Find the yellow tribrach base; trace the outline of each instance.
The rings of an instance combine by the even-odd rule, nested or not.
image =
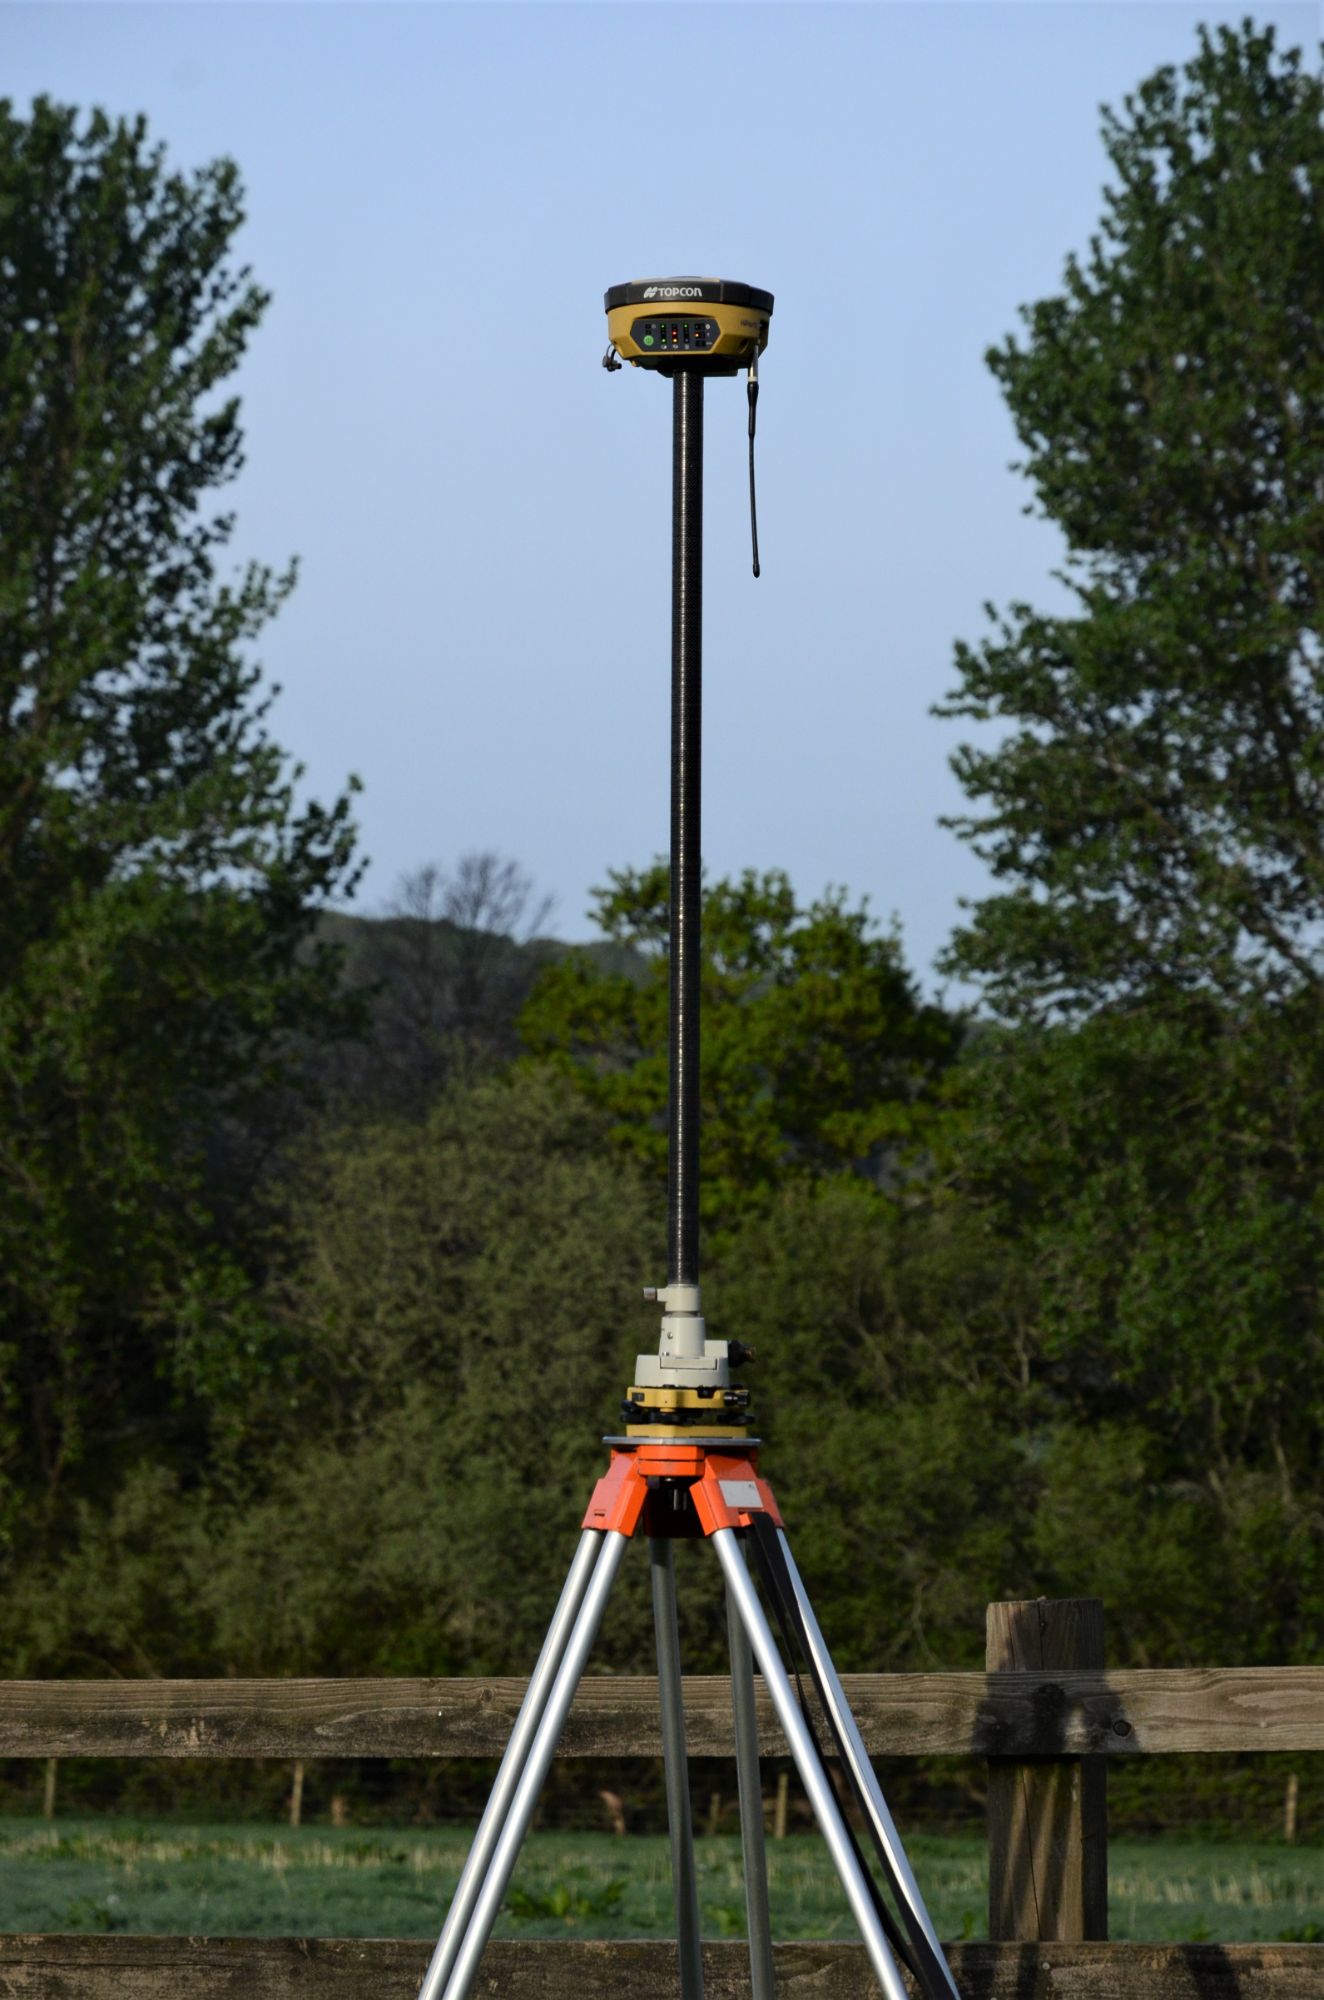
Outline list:
[[[745,1438],[749,1430],[734,1414],[724,1422],[721,1418],[721,1398],[727,1391],[708,1391],[678,1386],[642,1386],[635,1384],[627,1392],[624,1409],[627,1414],[632,1410],[652,1415],[652,1421],[625,1424],[626,1435],[652,1435],[658,1430],[660,1413],[666,1413],[673,1421],[663,1420],[664,1428],[683,1438]],[[677,1412],[711,1413],[715,1421],[705,1424],[691,1420],[673,1422]],[[741,1390],[739,1394],[748,1402],[748,1392]]]
[[[747,1438],[749,1434],[747,1426],[735,1426],[687,1424],[673,1427],[678,1444],[697,1439],[729,1438],[736,1440]],[[656,1436],[658,1432],[657,1424],[626,1424],[625,1431],[626,1436]]]
[[[698,1389],[673,1386],[642,1387],[633,1384],[627,1392],[627,1400],[647,1403],[650,1408],[670,1410],[710,1410],[721,1392],[710,1390],[706,1393]]]

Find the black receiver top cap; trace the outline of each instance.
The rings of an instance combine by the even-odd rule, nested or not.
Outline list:
[[[699,302],[743,306],[764,314],[772,314],[774,299],[771,293],[741,282],[709,277],[680,276],[665,278],[645,278],[610,287],[604,295],[604,308],[609,312],[620,306],[649,304],[661,307]]]

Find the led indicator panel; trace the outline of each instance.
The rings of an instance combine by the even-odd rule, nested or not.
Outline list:
[[[631,336],[637,344],[649,353],[710,351],[717,339],[719,330],[716,320],[678,316],[661,319],[642,319],[634,321],[630,329]]]

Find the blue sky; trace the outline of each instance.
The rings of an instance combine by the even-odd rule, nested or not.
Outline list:
[[[915,4],[119,4],[0,4],[0,87],[21,106],[35,93],[146,117],[180,167],[232,154],[249,191],[242,251],[275,299],[240,374],[249,458],[235,492],[239,554],[302,559],[301,584],[261,649],[283,692],[272,725],[323,797],[359,773],[367,910],[388,902],[402,870],[483,847],[514,856],[555,900],[553,930],[584,937],[589,885],[664,849],[667,833],[669,389],[655,377],[602,373],[604,288],[631,276],[711,272],[769,287],[778,299],[759,401],[761,580],[749,577],[742,384],[712,383],[707,397],[705,851],[710,872],[783,866],[804,896],[841,883],[902,924],[908,955],[923,979],[982,871],[937,819],[961,804],[946,761],[958,733],[927,713],[952,683],[952,644],[985,630],[984,600],[1056,603],[1054,531],[1027,517],[1010,425],[982,357],[1096,226],[1106,168],[1097,117],[1155,67],[1193,54],[1197,22],[1238,21],[1248,9],[1125,0],[915,0]],[[1318,45],[1321,12],[1314,3],[1254,7],[1287,44]]]

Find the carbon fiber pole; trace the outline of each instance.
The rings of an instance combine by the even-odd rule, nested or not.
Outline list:
[[[680,365],[673,376],[672,664],[672,690],[668,1283],[699,1282],[698,1221],[699,1036],[700,1018],[702,588],[703,376]]]

